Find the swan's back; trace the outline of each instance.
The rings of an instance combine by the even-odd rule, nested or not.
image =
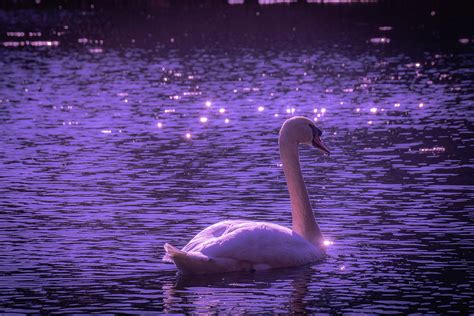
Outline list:
[[[196,273],[223,272],[245,270],[258,270],[301,265],[316,261],[324,256],[324,250],[313,245],[289,229],[282,226],[264,222],[234,221],[225,221],[213,225],[200,232],[180,251],[168,245],[167,253],[181,271],[187,273]],[[208,265],[207,269],[202,267]]]

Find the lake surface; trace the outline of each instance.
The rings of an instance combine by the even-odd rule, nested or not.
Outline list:
[[[405,8],[406,2],[386,2],[364,5],[214,6],[119,8],[114,11],[82,5],[69,8],[45,7],[17,9],[14,5],[0,9],[0,214],[0,311],[8,313],[264,313],[315,313],[466,314],[474,312],[473,138],[474,106],[474,35],[460,6],[455,10],[439,2],[423,2],[422,6]],[[161,263],[166,241],[182,248],[197,232],[218,221],[229,219],[261,220],[291,226],[290,204],[277,147],[278,130],[283,122],[294,114],[316,119],[332,156],[325,156],[307,147],[300,148],[303,171],[316,217],[327,240],[331,241],[325,261],[311,266],[255,273],[238,273],[199,277],[180,277],[173,265]]]

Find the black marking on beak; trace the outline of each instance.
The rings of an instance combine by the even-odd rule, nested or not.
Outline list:
[[[314,125],[313,124],[309,124],[310,128],[312,129],[313,139],[316,137],[321,137],[322,135],[322,131]]]
[[[325,153],[329,155],[330,153],[329,149],[328,149],[322,141],[320,137],[322,135],[322,131],[315,126],[311,124],[309,124],[312,130],[313,137],[311,142],[312,146],[319,149]]]

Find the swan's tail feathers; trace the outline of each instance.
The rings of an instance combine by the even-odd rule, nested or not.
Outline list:
[[[175,256],[181,255],[185,255],[187,253],[185,252],[180,250],[170,244],[166,243],[164,246],[164,248],[166,252],[166,254],[170,259],[174,257]]]
[[[232,266],[234,260],[223,259],[219,258],[210,258],[200,253],[194,252],[188,252],[182,251],[167,243],[164,246],[166,253],[164,260],[168,259],[172,261],[177,267],[180,272],[184,274],[202,274],[219,272],[223,272],[229,268],[229,262]]]
[[[164,248],[166,253],[165,254],[162,260],[167,263],[173,263],[172,256],[172,254],[178,253],[183,251],[181,251],[168,243],[165,243]]]

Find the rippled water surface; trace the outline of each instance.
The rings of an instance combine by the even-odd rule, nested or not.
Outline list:
[[[366,6],[264,8],[219,6],[214,13],[201,8],[151,8],[126,19],[124,11],[113,16],[86,8],[0,11],[1,38],[0,55],[0,203],[2,218],[0,225],[0,305],[3,312],[120,312],[259,313],[263,312],[454,313],[474,313],[474,274],[473,177],[474,57],[471,30],[446,32],[442,9],[418,8],[424,20],[383,18],[386,7],[374,4]],[[303,171],[315,213],[326,239],[333,242],[324,261],[313,266],[256,273],[241,273],[190,278],[177,275],[174,265],[161,263],[165,241],[180,247],[206,226],[225,219],[261,220],[291,226],[290,205],[277,147],[278,130],[285,119],[300,114],[316,120],[332,153],[328,158],[309,148],[300,148]],[[215,13],[220,25],[203,21]]]

